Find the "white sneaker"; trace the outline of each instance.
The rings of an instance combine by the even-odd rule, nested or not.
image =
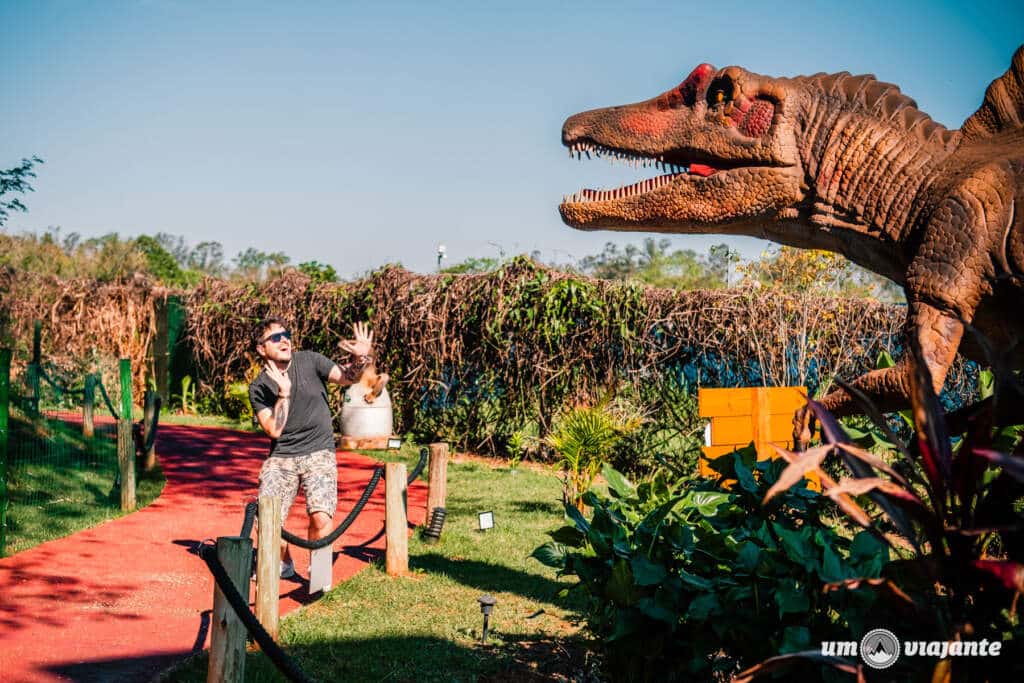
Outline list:
[[[296,574],[295,568],[293,563],[281,560],[280,578],[285,579],[293,578]]]

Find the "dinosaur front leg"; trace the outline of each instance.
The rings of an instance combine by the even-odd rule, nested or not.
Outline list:
[[[911,302],[909,306],[906,334],[915,337],[932,378],[933,389],[936,394],[940,392],[949,369],[955,358],[964,330],[964,324],[955,316],[922,302]],[[884,413],[908,407],[909,403],[912,354],[906,352],[895,366],[870,372],[849,383],[862,392]],[[838,417],[860,413],[859,406],[847,391],[840,388],[829,393],[820,402],[826,410]],[[794,439],[797,446],[805,447],[811,436],[811,411],[806,406],[797,411],[794,421]]]

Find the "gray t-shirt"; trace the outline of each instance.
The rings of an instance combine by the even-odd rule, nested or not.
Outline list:
[[[272,441],[270,455],[278,457],[295,457],[326,449],[334,450],[335,446],[330,411],[327,399],[326,381],[335,363],[321,354],[310,351],[294,351],[287,373],[292,385],[288,418],[280,438]],[[263,370],[249,387],[249,395],[254,414],[268,408],[272,410],[277,402],[278,386]]]

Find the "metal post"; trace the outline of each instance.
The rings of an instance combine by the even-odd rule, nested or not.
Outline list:
[[[136,509],[135,445],[132,436],[132,404],[131,381],[131,367],[129,359],[123,358],[120,362],[121,410],[117,421],[118,437],[118,455],[121,485],[121,511],[130,512]]]
[[[8,458],[9,401],[10,367],[12,353],[10,349],[0,349],[0,557],[5,557],[6,537]]]

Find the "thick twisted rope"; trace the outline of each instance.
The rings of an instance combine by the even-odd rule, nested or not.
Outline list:
[[[384,467],[377,466],[367,486],[353,508],[343,521],[329,535],[317,540],[310,541],[297,536],[283,529],[281,535],[284,540],[299,547],[312,550],[329,546],[344,533],[362,511],[379,482],[384,472]]]
[[[255,519],[256,519],[258,511],[258,501],[252,501],[246,504],[243,522],[239,536],[245,538],[250,537]]]
[[[427,462],[428,449],[424,447],[420,449],[420,458],[417,464],[408,476],[407,485],[411,485],[422,472]]]
[[[285,677],[295,683],[310,683],[311,680],[306,675],[269,635],[249,608],[248,603],[241,595],[234,585],[223,566],[217,558],[214,545],[205,544],[199,548],[199,554],[210,570],[220,590],[238,617],[263,651]]]
[[[84,389],[70,389],[67,385],[63,385],[54,379],[40,366],[38,366],[39,375],[57,392],[60,393],[72,395],[79,395],[84,394]]]
[[[122,418],[115,409],[111,400],[102,381],[97,376],[97,385],[100,390],[101,395],[111,415],[118,420]]]

